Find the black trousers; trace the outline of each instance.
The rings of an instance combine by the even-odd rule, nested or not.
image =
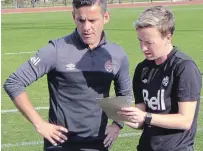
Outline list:
[[[193,145],[191,146],[189,146],[183,149],[176,150],[179,151],[194,151],[194,149]]]
[[[184,148],[179,149],[175,149],[175,150],[174,149],[170,151],[193,151],[194,151],[194,149],[193,145],[189,146],[188,146]],[[137,149],[137,151],[148,151],[146,150],[141,150]],[[164,151],[164,148],[163,149]],[[151,150],[150,149],[150,151],[151,151]],[[167,149],[167,151],[168,151],[168,150]]]

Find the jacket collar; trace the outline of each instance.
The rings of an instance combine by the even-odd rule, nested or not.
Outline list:
[[[77,30],[77,27],[73,33],[73,36],[76,41],[84,48],[89,48],[89,46],[88,45],[84,43],[79,34]],[[96,48],[107,43],[107,41],[106,36],[104,31],[102,31],[102,34],[100,42]]]

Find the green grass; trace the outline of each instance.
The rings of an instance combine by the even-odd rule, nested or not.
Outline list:
[[[57,12],[53,13],[41,13],[19,14],[12,14],[2,15],[2,78],[1,80],[2,84],[9,75],[11,73],[19,66],[31,57],[34,53],[29,54],[5,55],[3,54],[10,52],[24,52],[35,51],[39,48],[43,47],[50,39],[54,39],[66,35],[74,30],[75,26],[71,16],[71,12]],[[176,27],[176,31],[173,40],[174,45],[178,46],[195,60],[201,71],[203,72],[203,45],[202,41],[203,37],[203,31],[202,27],[203,21],[203,17],[197,17],[199,16],[203,16],[203,5],[194,5],[188,6],[171,7],[176,17],[177,26]],[[138,62],[142,61],[143,55],[140,50],[135,31],[132,24],[144,8],[133,8],[131,9],[111,9],[111,18],[110,23],[105,26],[108,39],[122,45],[128,55],[130,63],[130,71],[131,77]],[[1,115],[2,121],[2,144],[13,144],[25,142],[38,142],[43,140],[35,131],[32,125],[19,113],[5,113]],[[48,106],[46,77],[44,77],[27,88],[27,91],[35,107],[41,107]],[[130,137],[125,137],[119,138],[114,146],[113,145],[112,151],[126,150],[127,151],[134,151],[138,140],[139,136],[132,136]],[[27,146],[22,144],[14,147],[3,146],[1,151],[37,151],[42,150],[42,143]],[[203,136],[202,130],[203,128],[203,105],[201,104],[199,117],[198,120],[200,130],[197,132],[195,146],[195,150],[198,151],[202,150],[203,142],[202,144]],[[2,88],[2,102],[1,106],[2,110],[14,109],[15,107]],[[121,133],[140,133],[140,131],[135,130],[125,127]],[[45,118],[47,118],[47,110],[40,110],[40,114]],[[113,95],[113,89],[111,89],[111,95]]]

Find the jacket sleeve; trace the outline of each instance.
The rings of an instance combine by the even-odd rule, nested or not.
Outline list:
[[[118,71],[118,72],[115,77],[114,82],[114,87],[116,95],[117,96],[126,96],[126,99],[128,103],[131,103],[132,101],[132,83],[130,78],[129,69],[129,64],[127,56],[125,55],[121,63],[120,68]]]
[[[121,63],[120,70],[119,68],[118,72],[115,77],[114,82],[114,87],[116,95],[117,96],[126,96],[126,101],[130,104],[132,104],[132,85],[129,73],[129,64],[127,56],[125,55]],[[112,122],[120,127],[121,130],[124,126],[124,123],[122,122],[114,121]]]
[[[50,41],[48,45],[43,48],[42,48],[33,56],[26,62],[18,68],[15,72],[11,74],[5,82],[4,84],[4,88],[7,93],[12,100],[26,90],[25,89],[25,88],[35,81],[37,80],[45,74],[54,69],[56,65],[56,48],[54,42],[55,41]]]

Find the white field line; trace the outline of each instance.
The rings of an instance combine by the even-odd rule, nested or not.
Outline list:
[[[6,110],[1,110],[1,112],[2,114],[7,113],[12,113],[19,112],[18,109],[10,109]],[[37,107],[34,109],[39,110],[48,110],[50,108],[48,107]]]
[[[34,12],[36,11],[24,12],[15,12],[5,13],[2,15],[13,14],[25,14],[38,13],[47,13],[51,12],[49,13],[54,12],[66,12],[73,11],[68,9],[66,10],[44,10],[38,11]]]
[[[199,10],[203,9],[203,8],[199,7],[195,8],[197,7],[192,7],[194,8],[173,8],[170,10],[174,11],[178,11],[181,10],[179,11],[186,10]],[[176,6],[177,6],[177,5],[176,4]],[[170,7],[171,7],[171,6],[170,5]]]
[[[18,142],[14,144],[8,143],[10,144],[3,144],[2,143],[1,148],[5,148],[16,147],[29,146],[42,145],[43,143],[43,141],[32,141],[28,142]],[[119,135],[119,138],[127,138],[136,136],[140,136],[141,134],[141,132],[136,133],[130,132],[132,133],[127,132],[129,133],[124,133]],[[201,128],[200,126],[197,130],[197,132],[202,132],[203,130],[203,125]]]
[[[3,55],[18,55],[25,54],[36,53],[38,51],[32,51],[28,52],[11,52],[0,54]]]
[[[6,110],[1,110],[1,114],[10,113],[14,113],[19,112],[18,109],[4,109]],[[48,107],[35,107],[35,109],[39,111],[40,110],[47,110],[50,108]],[[203,99],[203,96],[202,96],[199,98]],[[134,101],[131,102],[134,103]]]

